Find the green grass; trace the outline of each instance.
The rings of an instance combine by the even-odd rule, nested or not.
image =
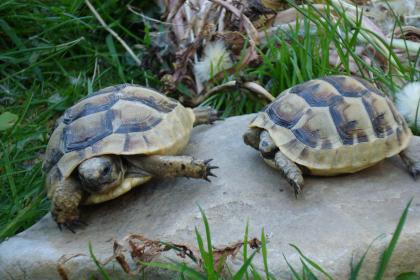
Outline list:
[[[132,82],[158,88],[160,84],[155,75],[144,67],[138,67],[125,50],[99,23],[83,1],[5,1],[0,4],[0,199],[0,241],[29,227],[47,213],[49,206],[43,186],[42,157],[53,125],[62,112],[81,98],[94,91],[113,84]],[[352,56],[359,68],[372,70],[374,80],[385,89],[394,92],[398,89],[396,80],[409,81],[419,79],[419,69],[415,69],[415,64],[403,65],[390,49],[387,57],[389,61],[394,60],[391,72],[366,65],[355,53],[357,37],[364,32],[360,27],[360,21],[352,22],[344,14],[339,22],[333,23],[328,15],[319,15],[315,9],[301,10],[308,20],[288,33],[280,31],[269,39],[267,44],[260,46],[258,50],[262,58],[262,64],[241,71],[229,79],[256,80],[275,95],[287,88],[305,80],[329,74],[349,73],[349,60]],[[146,5],[153,2],[116,1],[91,1],[106,22],[142,59],[142,53],[151,43],[150,26],[145,26],[140,17],[130,12],[125,6],[130,3],[143,9],[144,13],[153,17],[158,17],[157,9]],[[265,102],[247,93],[237,90],[229,94],[219,93],[209,98],[205,103],[224,111],[224,116],[236,115],[256,112],[264,106]],[[337,47],[342,63],[341,67],[329,67],[328,62],[328,47],[331,44]],[[182,95],[182,85],[178,85],[179,91],[174,96]],[[331,10],[339,12],[338,7],[331,6]],[[144,48],[135,48],[140,44]]]
[[[129,82],[156,86],[157,82],[151,73],[137,67],[122,48],[103,29],[82,1],[3,1],[0,6],[0,121],[7,124],[0,132],[0,240],[27,228],[47,213],[49,206],[43,187],[43,175],[41,169],[42,157],[54,122],[66,108],[93,91],[114,84]],[[142,42],[142,24],[125,7],[124,2],[108,1],[96,1],[95,5],[107,23],[131,44]]]
[[[243,243],[242,263],[237,271],[232,271],[226,263],[215,267],[214,264],[211,232],[209,223],[204,211],[200,208],[205,231],[205,237],[196,229],[196,240],[202,262],[201,264],[195,258],[190,260],[196,265],[192,265],[184,261],[169,259],[168,262],[141,262],[142,267],[165,269],[177,274],[179,279],[189,279],[200,280],[207,279],[218,280],[263,279],[272,280],[281,279],[275,277],[270,271],[268,264],[267,244],[264,229],[261,230],[260,246],[249,255],[247,250],[248,238],[248,224],[246,225]],[[332,280],[336,279],[332,276],[314,260],[309,258],[301,251],[297,245],[289,244],[299,255],[301,263],[300,267],[293,265],[284,256],[285,262],[289,269],[291,279],[296,280],[312,280],[325,279]],[[407,204],[401,216],[390,241],[384,250],[380,258],[375,275],[372,279],[377,280],[382,280],[389,265],[389,261],[395,249],[407,219],[409,208],[412,202],[412,198]],[[368,246],[365,252],[355,264],[351,263],[351,272],[349,276],[349,280],[355,280],[360,279],[359,274],[366,259],[366,256],[372,244]],[[89,244],[89,250],[92,259],[101,275],[105,279],[112,279],[104,267],[98,261],[93,253],[92,247]],[[420,279],[416,273],[400,271],[400,274],[395,278],[398,280],[411,280]],[[263,269],[256,269],[252,262],[257,253],[261,255],[263,262]],[[147,271],[142,269],[143,275],[147,275]],[[205,239],[207,246],[203,243]],[[371,243],[375,243],[376,239]],[[171,244],[166,242],[163,244]]]

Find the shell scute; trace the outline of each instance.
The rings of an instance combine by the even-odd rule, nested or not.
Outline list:
[[[356,143],[362,142],[366,142],[370,139],[368,135],[372,134],[372,127],[368,115],[363,111],[359,109],[362,105],[360,99],[350,98],[345,98],[342,102],[335,104],[329,108],[330,113],[331,117],[334,121],[335,127],[343,145],[352,145]]]
[[[271,105],[267,107],[265,111],[266,111],[269,117],[275,124],[283,127],[290,128],[294,127],[296,124],[309,108],[308,104],[301,98],[295,95],[289,95],[281,98],[276,102],[272,103]]]
[[[80,103],[73,106],[66,110],[62,122],[65,124],[69,124],[75,121],[80,118],[93,114],[109,110],[118,100],[116,96],[112,94],[105,95],[101,95],[83,99]]]
[[[327,82],[335,88],[342,96],[347,97],[352,97],[356,98],[361,97],[369,93],[369,91],[363,84],[359,83],[353,79],[348,77],[342,76],[333,76],[329,77],[325,77],[321,80],[323,80]]]
[[[394,129],[393,124],[397,124],[400,125],[400,123],[396,122],[392,112],[390,108],[389,104],[385,98],[377,95],[372,94],[364,97],[362,99],[363,104],[368,114],[372,124],[375,135],[379,138],[383,138],[388,136],[394,133]]]
[[[322,146],[328,146],[332,147],[335,143],[339,141],[338,137],[332,137],[336,134],[334,124],[329,116],[327,108],[319,108],[315,107],[307,110],[305,114],[292,130],[293,133],[297,139],[304,144],[310,147],[315,148]],[[321,127],[319,124],[321,121],[323,124]]]
[[[77,150],[80,150],[90,146],[108,136],[113,133],[112,121],[114,114],[112,110],[103,111],[88,115],[82,118],[78,118],[74,121],[64,127],[63,136],[64,151],[65,153]],[[86,125],[86,122],[89,122],[89,126]]]
[[[128,133],[143,132],[151,129],[160,123],[163,119],[160,114],[156,114],[154,110],[157,110],[153,107],[150,107],[143,103],[137,104],[130,101],[123,99],[125,100],[120,100],[112,107],[112,111],[114,116],[112,124],[114,133]],[[141,110],[141,113],[138,111]]]
[[[312,107],[326,107],[330,106],[335,103],[340,102],[343,98],[339,93],[326,83],[317,83],[311,82],[305,87],[292,88],[291,93],[294,93],[301,97]],[[300,91],[297,90],[300,89]]]

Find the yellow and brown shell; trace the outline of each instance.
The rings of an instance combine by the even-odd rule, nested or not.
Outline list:
[[[123,84],[103,89],[85,98],[65,111],[64,115],[59,119],[57,125],[50,138],[47,149],[43,169],[47,174],[46,187],[50,198],[58,184],[70,176],[81,162],[92,157],[106,154],[123,155],[141,154],[146,155],[156,154],[165,155],[178,154],[187,145],[195,118],[191,109],[183,107],[180,103],[165,96],[153,90],[140,86],[128,84]],[[113,195],[105,197],[107,200],[123,193],[118,190]],[[89,198],[88,201],[97,202]]]
[[[391,100],[383,93],[367,81],[357,77],[341,76],[328,76],[323,78],[311,80],[288,89],[279,95],[279,97],[260,112],[254,120],[250,123],[250,127],[258,127],[267,130],[275,143],[283,154],[296,163],[307,168],[311,174],[327,176],[345,173],[352,173],[373,165],[382,160],[398,153],[407,147],[412,134],[402,116],[398,113]]]

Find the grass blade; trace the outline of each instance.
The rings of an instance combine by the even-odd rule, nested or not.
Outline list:
[[[111,280],[110,276],[109,275],[102,266],[96,258],[95,254],[94,256],[92,245],[90,241],[89,244],[89,253],[91,258],[94,262],[96,266],[103,278],[103,279],[107,280]]]
[[[266,275],[266,279],[270,279],[269,271],[268,266],[268,259],[267,252],[266,239],[264,231],[264,228],[262,228],[261,237],[261,245],[263,260],[264,266],[264,270]]]
[[[333,278],[321,267],[314,261],[305,256],[297,246],[293,244],[288,244],[295,249],[304,260],[314,268],[326,276],[328,280],[333,280]]]
[[[232,279],[233,280],[239,280],[243,279],[244,274],[246,273],[251,264],[252,260],[257,252],[258,251],[254,251],[250,256],[243,264],[239,270],[237,271]],[[268,277],[267,279],[269,279]]]
[[[358,276],[358,274],[360,271],[363,263],[368,252],[375,241],[384,236],[382,235],[380,235],[371,242],[366,250],[360,259],[357,263],[356,266],[351,265],[351,272],[349,280],[357,280]]]
[[[395,230],[392,238],[389,244],[383,253],[378,267],[375,275],[374,280],[378,280],[382,279],[385,273],[386,269],[391,257],[394,250],[396,246],[401,233],[407,218],[409,208],[413,200],[413,198],[412,197],[406,206],[399,220],[399,222]]]
[[[247,260],[248,256],[247,258],[248,241],[249,223],[249,221],[247,221],[244,235],[243,244],[243,256],[244,260]],[[248,270],[247,270],[245,274],[245,278],[248,280],[249,279]]]
[[[178,272],[186,276],[199,280],[204,280],[208,279],[206,276],[193,269],[189,267],[184,263],[171,263],[151,262],[142,262],[141,264],[145,266],[159,268],[171,271]]]
[[[301,258],[302,267],[303,271],[304,279],[313,280],[318,280],[318,279],[312,271],[302,259]]]
[[[209,279],[217,279],[216,275],[214,271],[214,263],[212,245],[211,238],[211,234],[209,225],[208,220],[202,208],[200,206],[199,208],[201,213],[205,228],[207,244],[207,260],[206,266],[207,270]]]
[[[408,272],[406,273],[402,273],[398,275],[395,279],[396,280],[418,280],[420,279],[418,275],[416,273],[412,272]]]
[[[295,280],[303,280],[302,278],[293,267],[288,261],[284,254],[283,253],[284,260],[285,258],[286,263],[288,266],[291,272],[292,272],[292,276],[293,276]]]

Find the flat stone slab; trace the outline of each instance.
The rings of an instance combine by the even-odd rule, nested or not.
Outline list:
[[[84,219],[89,225],[73,234],[68,231],[60,232],[48,214],[31,228],[0,244],[0,279],[58,279],[57,262],[61,256],[82,253],[87,256],[75,258],[64,264],[70,279],[85,279],[97,270],[89,257],[88,246],[90,241],[97,258],[103,260],[112,255],[112,238],[120,239],[130,233],[139,233],[149,238],[196,245],[194,227],[204,232],[198,204],[204,209],[209,221],[215,246],[226,245],[242,239],[247,221],[249,221],[249,236],[259,237],[263,227],[269,238],[268,250],[270,270],[277,276],[285,276],[289,272],[282,254],[293,264],[299,265],[299,255],[288,243],[294,243],[308,256],[315,260],[337,279],[344,279],[349,273],[351,260],[354,255],[360,256],[374,239],[385,232],[386,237],[374,242],[366,261],[363,274],[369,277],[375,270],[377,260],[395,228],[399,218],[410,198],[414,198],[404,230],[388,270],[388,278],[404,271],[420,272],[420,181],[415,182],[409,175],[398,157],[386,160],[375,166],[355,174],[328,178],[305,177],[305,186],[303,196],[295,200],[292,190],[279,173],[265,164],[255,150],[243,144],[242,136],[252,115],[230,118],[213,125],[194,128],[190,143],[184,154],[203,159],[214,158],[214,163],[218,165],[217,176],[211,184],[201,180],[179,178],[175,179],[157,179],[121,197],[110,202],[84,208]],[[411,147],[420,158],[420,138],[414,138]],[[114,275],[123,272],[114,262],[108,266]],[[166,275],[155,272],[155,277]],[[260,266],[260,259],[255,260]]]

